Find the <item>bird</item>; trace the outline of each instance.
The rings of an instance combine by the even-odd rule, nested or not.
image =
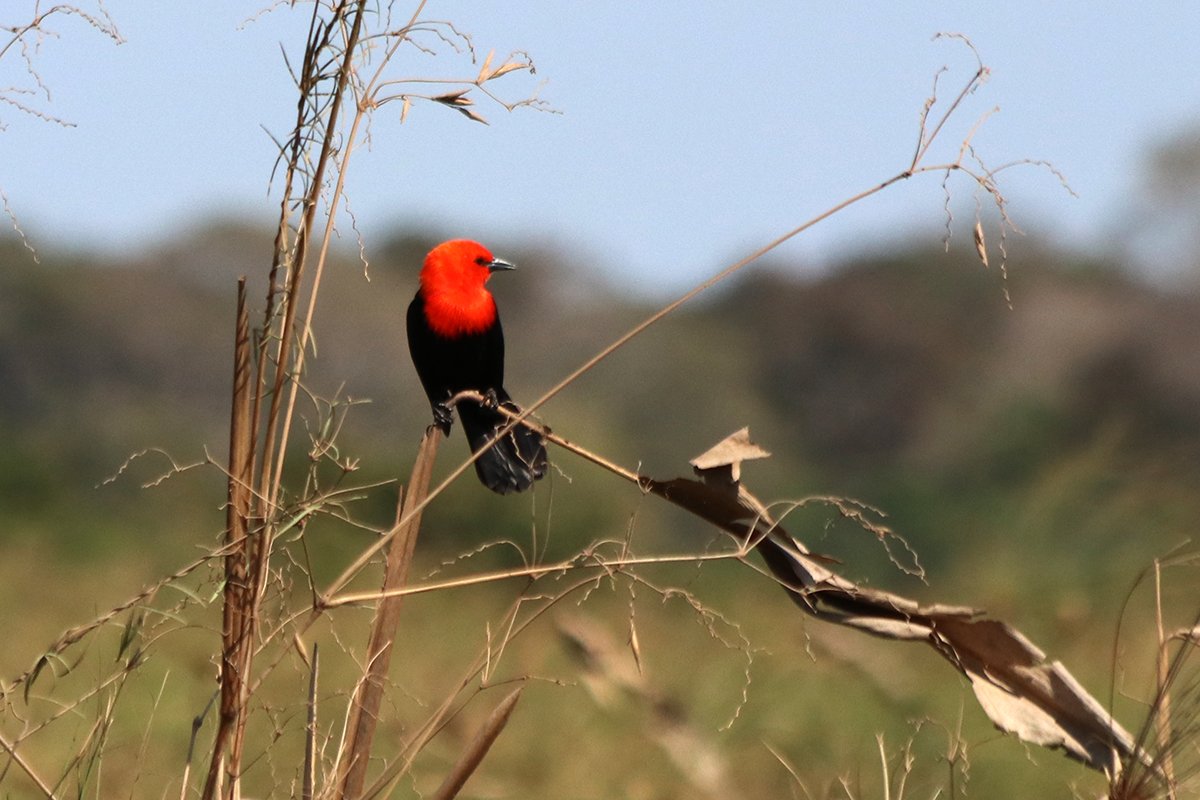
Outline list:
[[[472,240],[458,239],[441,243],[428,252],[419,275],[419,288],[407,310],[407,334],[411,359],[433,410],[434,424],[448,437],[454,419],[448,401],[460,391],[473,390],[485,396],[484,404],[467,399],[457,404],[458,415],[472,452],[479,453],[511,419],[498,409],[521,413],[503,386],[505,353],[503,333],[495,299],[484,285],[494,272],[516,269],[512,263],[496,257],[484,246]],[[543,436],[519,423],[478,457],[474,464],[479,478],[486,487],[501,495],[527,490],[547,472],[547,455]]]

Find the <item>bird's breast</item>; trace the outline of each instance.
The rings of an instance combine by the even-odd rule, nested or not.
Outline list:
[[[439,336],[452,339],[483,332],[495,324],[497,317],[496,305],[490,293],[484,290],[475,293],[435,292],[425,292],[425,315],[430,328]]]

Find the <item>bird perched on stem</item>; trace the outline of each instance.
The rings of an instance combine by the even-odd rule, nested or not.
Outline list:
[[[438,245],[427,256],[420,274],[420,287],[407,312],[407,330],[411,358],[433,409],[435,424],[448,436],[454,416],[447,402],[460,391],[473,390],[485,396],[482,404],[466,399],[457,404],[458,414],[473,453],[482,450],[510,420],[499,408],[520,413],[503,387],[504,355],[503,334],[495,300],[484,285],[493,272],[516,269],[513,264],[494,257],[484,246],[470,240],[453,240]],[[545,474],[547,459],[544,442],[540,435],[518,423],[474,462],[480,481],[491,490],[501,494],[524,491]]]

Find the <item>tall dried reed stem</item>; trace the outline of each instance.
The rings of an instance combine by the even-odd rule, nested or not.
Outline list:
[[[220,767],[244,699],[246,676],[242,669],[245,657],[244,651],[252,628],[252,619],[247,613],[247,567],[250,545],[248,530],[251,499],[251,448],[248,434],[251,427],[250,342],[248,314],[246,306],[246,283],[244,277],[238,284],[227,487],[225,573],[219,718],[213,755],[209,767],[203,797],[215,797],[220,778]]]
[[[203,797],[209,800],[217,795],[221,764],[225,761],[225,797],[240,797],[239,780],[245,741],[249,679],[256,647],[256,628],[270,564],[276,528],[273,519],[278,502],[287,442],[287,424],[279,436],[283,390],[287,381],[300,378],[293,342],[308,247],[327,167],[336,149],[338,115],[346,92],[366,9],[366,0],[343,0],[334,9],[328,22],[321,23],[319,2],[315,5],[301,78],[297,129],[294,133],[269,288],[264,329],[277,342],[260,460],[256,458],[269,340],[265,334],[260,344],[258,370],[252,402],[245,382],[249,372],[248,343],[235,358],[234,420],[231,426],[230,499],[228,538],[247,542],[245,547],[228,554],[224,617],[225,624],[221,678],[221,711]],[[321,149],[307,184],[295,244],[286,248],[292,181],[304,162],[305,145],[321,126]],[[326,120],[312,110],[321,77],[321,65],[336,30],[345,33],[342,55]],[[239,346],[249,341],[247,322],[243,339],[243,311],[239,311]],[[279,269],[284,271],[284,289],[281,304],[276,304]],[[257,483],[258,493],[251,497],[249,488]]]
[[[368,647],[366,671],[358,686],[352,705],[345,744],[339,761],[341,772],[340,797],[344,800],[361,797],[365,779],[397,630],[402,597],[398,595],[386,596],[387,592],[405,586],[415,549],[421,518],[421,514],[411,514],[389,546],[382,594],[377,604]],[[404,502],[397,510],[397,518],[403,518],[406,509],[415,507],[423,501],[428,491],[441,433],[438,428],[430,426],[422,439]]]

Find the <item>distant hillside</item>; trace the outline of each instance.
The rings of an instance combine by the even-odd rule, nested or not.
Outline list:
[[[1063,499],[1077,504],[1116,479],[1155,489],[1111,519],[1118,526],[1163,507],[1162,493],[1200,477],[1200,297],[1164,294],[1130,282],[1111,269],[1036,250],[1012,265],[1013,310],[1006,307],[997,273],[984,270],[971,255],[929,248],[847,265],[818,280],[802,280],[781,264],[755,269],[651,330],[553,401],[542,415],[557,430],[626,464],[659,474],[685,472],[688,459],[730,431],[746,424],[776,458],[750,469],[750,480],[771,497],[846,491],[885,505],[915,538],[936,542],[977,512],[982,526],[1004,522],[1055,473],[1088,453],[1103,452],[1083,496]],[[129,264],[95,264],[46,256],[39,266],[10,244],[0,268],[0,425],[7,439],[0,471],[0,504],[25,518],[25,527],[4,529],[0,535],[82,536],[67,510],[127,504],[134,495],[151,520],[155,499],[134,491],[167,463],[152,457],[114,487],[92,489],[135,450],[165,446],[181,461],[224,454],[235,276],[250,271],[256,319],[271,235],[225,224],[199,230]],[[402,323],[421,256],[431,243],[409,235],[377,248],[366,280],[361,263],[341,260],[327,277],[317,321],[317,352],[308,384],[317,395],[371,399],[348,417],[342,445],[364,461],[364,476],[402,479],[428,411],[408,361]],[[550,250],[504,246],[522,269],[494,280],[509,337],[509,387],[518,398],[533,398],[652,309],[597,281],[604,272]],[[563,519],[582,525],[618,525],[628,509],[603,499],[614,485],[568,457],[559,462],[575,483],[563,487]],[[464,490],[450,517],[467,526],[474,514],[527,513]],[[200,495],[210,514],[220,502],[219,481],[209,476]],[[1185,528],[1174,516],[1158,525],[1166,542]],[[49,503],[60,510],[59,531],[41,512]],[[456,436],[446,459],[466,453]],[[1038,535],[1027,525],[1013,535]],[[1178,520],[1198,504],[1188,500]]]

